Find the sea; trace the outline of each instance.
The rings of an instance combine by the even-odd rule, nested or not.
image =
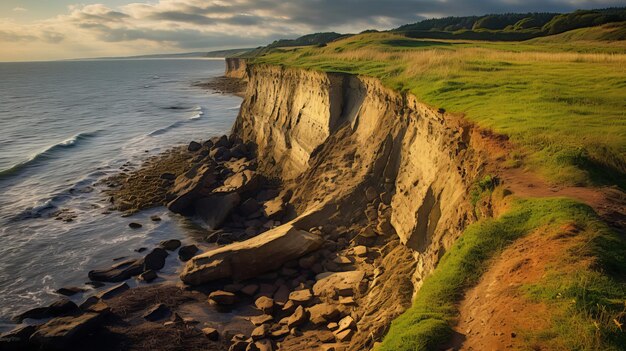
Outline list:
[[[12,328],[11,317],[27,309],[50,303],[60,297],[55,291],[61,287],[74,286],[88,289],[70,298],[77,303],[98,291],[86,284],[88,270],[107,267],[115,263],[113,259],[139,257],[135,250],[141,247],[152,248],[164,239],[180,239],[185,243],[199,242],[205,233],[197,224],[187,219],[170,213],[164,208],[151,209],[129,217],[122,217],[120,212],[108,211],[110,205],[98,181],[127,168],[137,168],[145,160],[174,146],[207,139],[228,132],[236,118],[241,101],[239,97],[221,94],[199,87],[198,83],[223,74],[224,60],[198,59],[166,59],[132,60],[128,59],[14,63],[0,63],[0,332]],[[182,266],[175,255],[169,255],[166,268],[159,279],[174,279]],[[59,211],[73,220],[68,222],[55,219]],[[144,226],[137,230],[128,227],[129,222],[139,222]],[[163,220],[159,222],[149,221],[152,215],[159,215]]]

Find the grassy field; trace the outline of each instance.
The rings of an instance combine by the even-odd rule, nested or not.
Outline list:
[[[626,189],[626,41],[594,40],[623,30],[623,24],[614,28],[588,28],[524,42],[477,42],[410,39],[393,33],[368,33],[333,42],[323,47],[305,47],[277,49],[253,59],[255,63],[278,64],[326,71],[345,72],[377,77],[386,85],[399,91],[410,92],[426,103],[449,112],[462,114],[479,125],[507,135],[519,147],[514,159],[522,159],[522,165],[540,173],[554,184],[575,185],[617,185]],[[509,164],[519,165],[517,161]]]
[[[396,351],[436,350],[443,346],[452,334],[452,326],[458,314],[458,305],[466,289],[476,284],[489,261],[514,240],[532,233],[540,227],[549,233],[551,228],[557,231],[565,224],[573,224],[582,229],[580,244],[562,257],[563,264],[558,267],[567,267],[567,262],[589,259],[596,263],[591,266],[585,266],[573,271],[556,268],[536,285],[523,288],[530,299],[545,301],[550,308],[553,316],[552,327],[538,335],[525,335],[530,350],[532,345],[542,345],[545,349],[576,350],[620,350],[626,343],[626,334],[620,330],[614,320],[624,320],[626,284],[622,279],[626,273],[626,243],[598,219],[591,208],[567,199],[516,200],[510,211],[496,219],[486,219],[467,228],[462,236],[444,256],[431,276],[426,279],[411,308],[394,321],[382,344],[377,350]]]

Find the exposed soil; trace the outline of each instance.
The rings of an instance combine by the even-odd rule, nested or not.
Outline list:
[[[502,350],[509,349],[516,350],[523,349],[544,350],[550,348],[535,340],[530,341],[524,337],[530,333],[540,332],[551,325],[551,308],[545,304],[529,300],[520,288],[525,285],[539,283],[548,270],[557,266],[567,250],[574,246],[580,239],[576,235],[578,231],[575,226],[569,225],[561,228],[555,233],[542,228],[527,236],[517,240],[503,251],[492,263],[481,278],[478,284],[467,292],[459,308],[458,324],[455,328],[456,333],[451,345],[454,350]],[[558,268],[572,270],[588,263],[582,260],[577,263]]]

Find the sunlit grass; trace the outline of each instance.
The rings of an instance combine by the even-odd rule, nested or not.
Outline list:
[[[516,43],[426,40],[409,39],[392,33],[376,33],[360,35],[328,44],[324,47],[306,47],[276,50],[264,56],[255,58],[253,62],[285,65],[325,71],[343,72],[378,77],[386,85],[399,91],[412,93],[425,103],[455,113],[460,113],[480,125],[509,136],[519,147],[519,153],[524,156],[523,165],[541,173],[553,183],[575,185],[617,184],[626,188],[626,45],[621,42],[597,42],[548,39]]]
[[[377,350],[411,351],[440,349],[450,339],[458,313],[458,307],[465,291],[476,284],[492,259],[512,242],[541,228],[546,232],[557,231],[564,224],[573,223],[584,231],[579,234],[581,243],[562,257],[563,265],[554,269],[553,274],[546,275],[538,284],[524,288],[531,298],[547,302],[553,319],[550,329],[542,333],[525,335],[529,343],[547,346],[551,349],[584,350],[619,350],[626,342],[626,333],[620,330],[615,321],[624,323],[624,306],[626,295],[626,283],[621,279],[626,273],[626,243],[605,225],[588,206],[566,199],[530,199],[517,201],[508,212],[496,219],[485,219],[467,228],[463,234],[443,257],[432,275],[426,278],[410,309],[394,321],[382,344]],[[595,265],[580,265],[573,267],[568,261],[593,261]]]

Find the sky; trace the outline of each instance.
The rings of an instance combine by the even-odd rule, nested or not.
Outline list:
[[[313,32],[330,31],[353,33],[368,29],[388,29],[427,18],[510,12],[568,12],[578,9],[602,8],[614,6],[624,6],[624,0],[290,0],[102,0],[12,0],[0,0],[0,61],[25,61],[185,52],[261,46],[279,38],[292,38]]]

